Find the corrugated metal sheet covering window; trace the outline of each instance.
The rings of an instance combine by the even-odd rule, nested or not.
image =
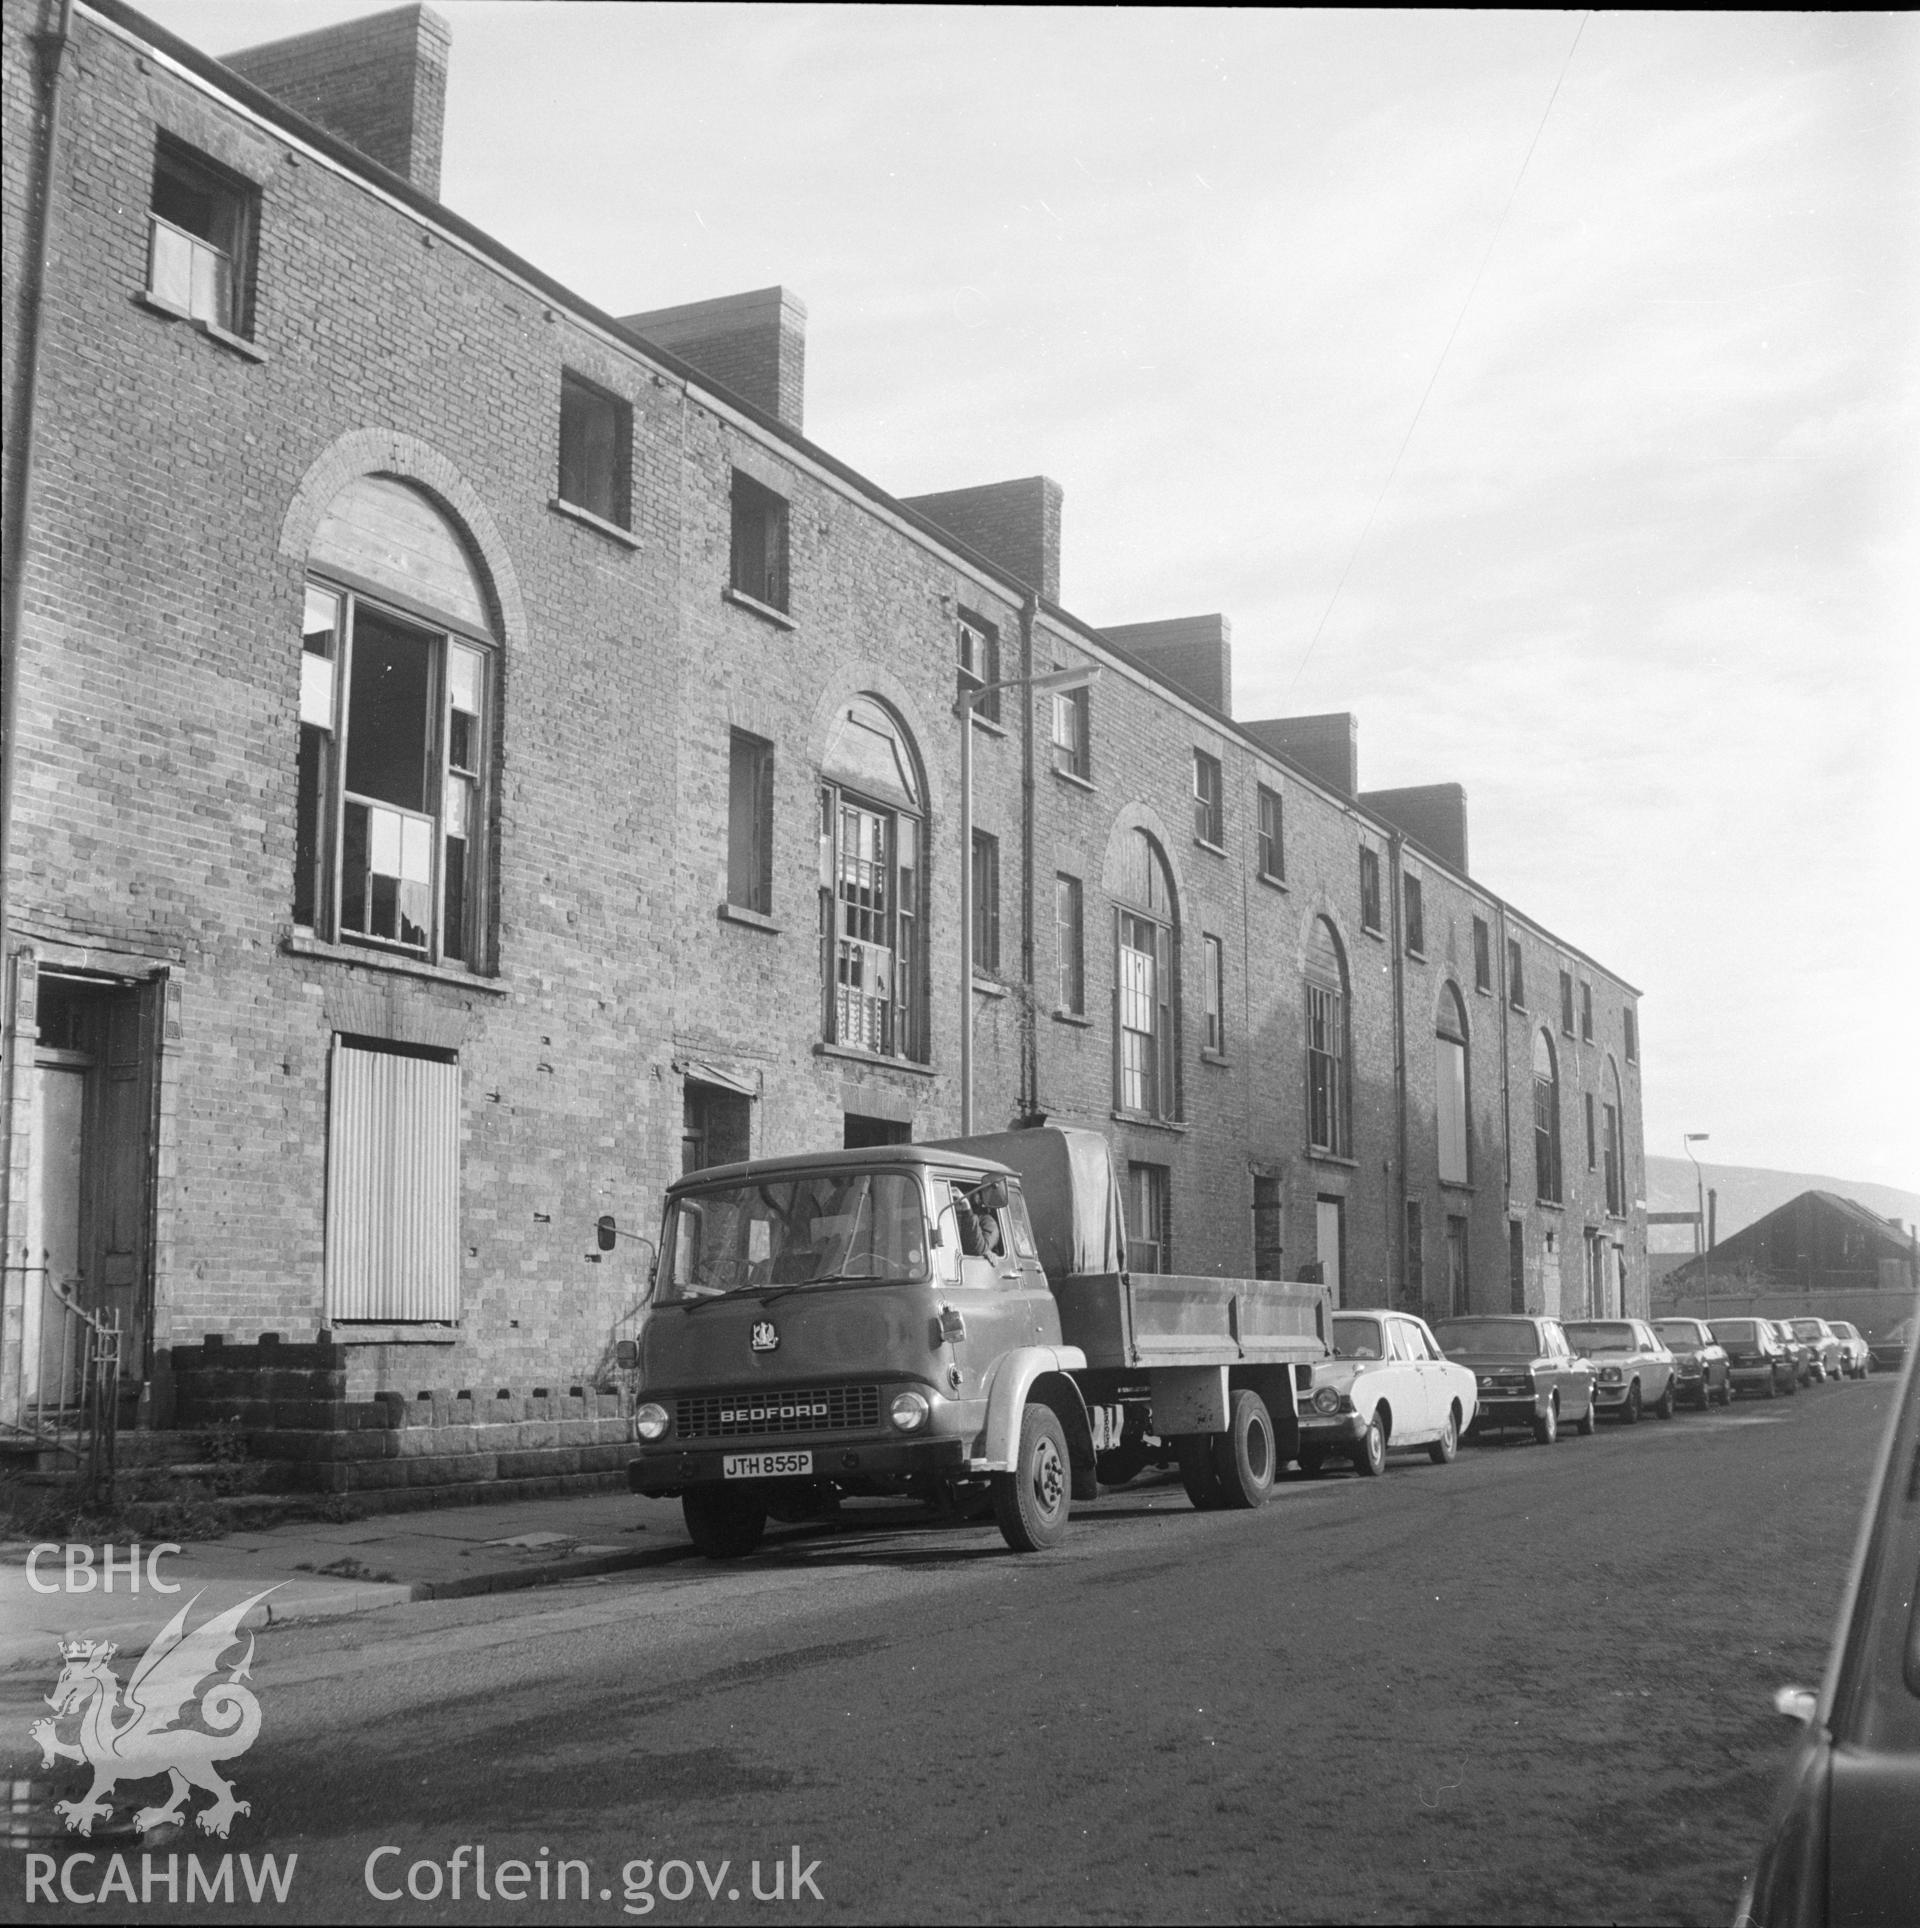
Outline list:
[[[335,1038],[330,1103],[326,1264],[328,1317],[337,1321],[451,1322],[459,1318],[459,1073],[457,1064],[353,1045]]]

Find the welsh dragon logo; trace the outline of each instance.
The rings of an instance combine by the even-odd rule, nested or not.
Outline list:
[[[215,1771],[215,1764],[243,1754],[258,1735],[261,1719],[258,1699],[246,1684],[254,1653],[250,1635],[245,1657],[194,1701],[202,1682],[218,1672],[222,1654],[238,1643],[240,1623],[271,1587],[186,1632],[185,1622],[198,1594],[180,1608],[136,1666],[124,1689],[109,1665],[118,1648],[113,1642],[61,1641],[63,1670],[47,1702],[54,1718],[37,1720],[31,1730],[49,1769],[61,1758],[90,1766],[94,1779],[84,1798],[55,1803],[69,1830],[85,1835],[112,1811],[106,1797],[119,1781],[168,1776],[172,1787],[166,1802],[139,1810],[132,1819],[138,1831],[182,1821],[192,1787],[215,1797],[195,1818],[202,1831],[225,1839],[236,1816],[250,1812],[250,1804],[236,1800],[233,1786]],[[77,1738],[63,1739],[58,1729],[67,1721],[77,1722]],[[184,1726],[180,1721],[196,1710],[204,1726]]]

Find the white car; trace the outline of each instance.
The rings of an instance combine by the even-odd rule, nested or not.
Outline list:
[[[1424,1447],[1436,1465],[1451,1461],[1477,1410],[1476,1380],[1472,1370],[1447,1360],[1426,1324],[1413,1315],[1387,1310],[1336,1311],[1332,1319],[1332,1356],[1309,1368],[1295,1368],[1307,1380],[1297,1388],[1300,1466],[1309,1475],[1317,1474],[1329,1458],[1346,1457],[1361,1475],[1377,1476],[1384,1471],[1389,1451]]]

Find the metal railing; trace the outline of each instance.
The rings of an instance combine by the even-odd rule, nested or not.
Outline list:
[[[114,1477],[122,1335],[117,1310],[95,1313],[82,1306],[69,1285],[54,1279],[45,1263],[4,1267],[6,1283],[4,1329],[0,1331],[0,1435],[75,1460],[90,1498],[109,1491]]]

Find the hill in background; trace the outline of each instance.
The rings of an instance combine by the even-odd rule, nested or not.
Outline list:
[[[1718,1194],[1716,1234],[1722,1240],[1806,1191],[1820,1189],[1849,1199],[1884,1218],[1898,1217],[1908,1229],[1920,1222],[1920,1194],[1888,1186],[1817,1175],[1711,1164],[1702,1159],[1701,1172],[1706,1187]],[[1696,1204],[1695,1173],[1688,1159],[1648,1155],[1646,1161],[1648,1212],[1694,1211]],[[1648,1244],[1651,1252],[1686,1253],[1693,1249],[1691,1226],[1651,1226]]]

